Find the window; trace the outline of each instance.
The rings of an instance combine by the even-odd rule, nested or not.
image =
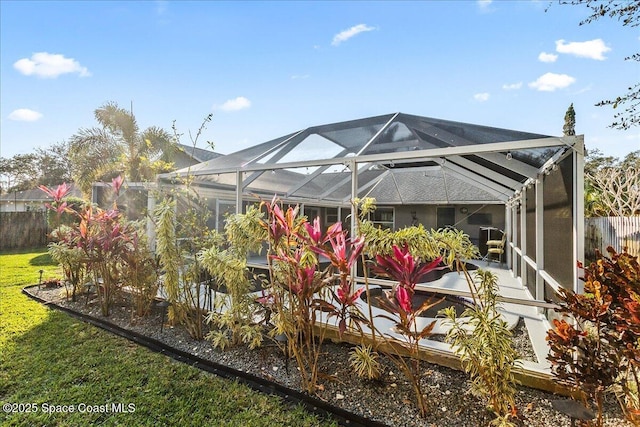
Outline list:
[[[370,221],[379,228],[386,229],[394,229],[394,208],[389,208],[379,207],[373,212],[369,215]]]
[[[325,211],[325,223],[328,227],[329,226],[339,221],[339,208],[332,208],[328,207]]]
[[[490,213],[473,213],[475,214],[471,214],[468,218],[468,224],[473,225],[492,225],[492,214]]]
[[[436,213],[437,219],[437,229],[445,228],[448,226],[453,226],[455,223],[455,207],[437,207]]]
[[[313,222],[320,214],[320,212],[319,208],[315,207],[307,206],[303,206],[303,214],[308,217],[309,222]]]

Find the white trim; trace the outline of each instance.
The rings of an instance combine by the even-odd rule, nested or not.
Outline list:
[[[376,221],[371,217],[375,215],[375,212],[379,211],[381,209],[391,209],[392,213],[391,230],[395,230],[395,224],[396,214],[395,207],[393,206],[386,205],[376,206],[376,211],[373,212],[369,214],[369,220],[373,224],[383,225],[389,223],[389,221]]]
[[[356,156],[362,155],[362,154],[379,136],[381,134],[389,127],[400,113],[396,112],[386,124],[382,126],[378,132],[356,153]]]
[[[540,270],[540,274],[544,281],[551,286],[554,290],[556,293],[561,288],[563,288],[551,275],[544,270]]]
[[[535,216],[536,238],[536,299],[544,299],[544,281],[540,273],[540,271],[544,269],[544,245],[545,247],[544,235],[544,175],[540,174],[535,184]]]
[[[236,206],[236,214],[241,214],[242,212],[242,204],[243,198],[242,199],[243,190],[242,192],[243,186],[243,172],[241,171],[237,171],[236,174],[236,196],[235,200]]]
[[[521,238],[518,244],[521,250],[521,255],[519,267],[520,267],[520,274],[524,287],[527,288],[528,282],[528,275],[526,269],[526,262],[524,262],[527,257],[527,222],[526,218],[527,204],[527,191],[523,188],[521,195],[520,222],[520,236]]]

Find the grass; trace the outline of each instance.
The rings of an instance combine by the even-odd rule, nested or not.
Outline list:
[[[49,309],[21,294],[21,289],[26,285],[38,283],[40,269],[44,270],[43,279],[60,275],[58,268],[44,249],[35,251],[0,253],[0,403],[32,404],[35,413],[0,413],[0,426],[28,426],[37,425],[76,426],[93,425],[110,426],[127,425],[144,426],[203,425],[228,426],[312,426],[336,425],[318,419],[301,408],[288,406],[278,398],[255,392],[243,385],[216,377],[153,352],[54,310]],[[43,409],[64,409],[54,405],[74,405],[76,412],[44,414]],[[99,412],[112,403],[123,404],[128,413]],[[88,412],[87,407],[98,412]]]

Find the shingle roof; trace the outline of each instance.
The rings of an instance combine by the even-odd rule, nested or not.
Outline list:
[[[8,201],[41,202],[51,201],[53,199],[47,194],[38,188],[8,193],[0,196],[0,200],[4,201]],[[82,195],[81,191],[73,184],[71,184],[71,189],[68,195],[71,196],[80,198]]]

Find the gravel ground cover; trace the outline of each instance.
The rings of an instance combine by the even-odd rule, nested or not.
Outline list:
[[[482,400],[470,394],[467,375],[459,371],[424,362],[422,384],[431,409],[427,419],[420,418],[415,405],[411,385],[391,362],[382,357],[383,373],[382,379],[375,381],[364,380],[354,375],[348,364],[350,346],[345,344],[325,342],[321,362],[322,382],[317,397],[333,405],[391,426],[476,427],[488,425],[492,418],[486,410]],[[146,318],[135,317],[126,303],[116,304],[108,318],[102,317],[98,303],[81,296],[76,303],[66,300],[63,290],[30,288],[30,292],[41,298],[158,340],[172,347],[227,366],[259,376],[294,389],[301,389],[294,360],[287,360],[282,350],[272,341],[266,340],[261,348],[251,350],[245,347],[238,347],[223,351],[216,349],[207,341],[194,341],[182,327],[164,326],[161,331],[161,310],[157,309]],[[518,426],[536,427],[571,426],[570,419],[552,409],[551,402],[565,397],[525,387],[519,386],[516,398],[518,417],[514,420]],[[522,318],[514,330],[514,344],[524,359],[535,360],[524,322]],[[605,426],[625,427],[633,425],[625,421],[615,399],[611,396],[606,400]]]

